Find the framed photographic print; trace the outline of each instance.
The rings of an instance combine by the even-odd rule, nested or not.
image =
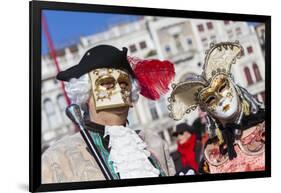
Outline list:
[[[30,192],[114,187],[236,179],[267,177],[271,177],[271,89],[270,85],[271,53],[271,16],[146,8],[111,6],[73,3],[30,1],[30,8]]]

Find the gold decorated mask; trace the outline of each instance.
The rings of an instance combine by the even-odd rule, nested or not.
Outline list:
[[[186,78],[186,81],[175,84],[169,98],[169,104],[168,108],[170,111],[170,117],[176,120],[182,119],[185,113],[189,113],[194,110],[199,106],[201,107],[214,117],[220,119],[229,120],[233,118],[234,116],[239,114],[241,107],[241,103],[238,91],[236,90],[236,86],[231,77],[231,67],[240,57],[243,52],[243,48],[238,41],[233,42],[221,42],[216,44],[212,43],[209,50],[207,50],[202,73],[201,75],[192,74]]]
[[[121,107],[132,106],[131,102],[130,97],[132,87],[130,78],[127,72],[117,69],[100,68],[102,69],[95,69],[89,73],[91,79],[93,95],[96,107],[96,110],[101,110]]]
[[[227,75],[222,73],[215,76],[214,76],[209,85],[209,86],[201,90],[198,96],[201,104],[203,104],[208,111],[214,116],[218,118],[226,119],[229,118],[238,111],[239,98],[237,93],[232,83],[229,79]]]

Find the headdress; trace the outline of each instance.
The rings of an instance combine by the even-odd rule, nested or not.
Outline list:
[[[237,42],[223,42],[216,44],[211,44],[209,49],[206,53],[205,62],[203,67],[203,71],[202,75],[196,75],[192,74],[186,78],[186,81],[175,84],[172,85],[173,90],[169,99],[168,97],[169,104],[168,108],[170,111],[170,117],[176,120],[180,120],[184,115],[184,114],[189,113],[197,108],[201,104],[199,97],[201,90],[209,85],[213,77],[220,73],[230,76],[231,67],[236,61],[236,59],[240,57],[243,50],[242,46]]]

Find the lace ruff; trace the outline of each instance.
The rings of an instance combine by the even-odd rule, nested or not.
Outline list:
[[[105,129],[104,137],[108,135],[110,136],[109,147],[111,148],[109,158],[113,163],[115,171],[119,173],[121,179],[132,178],[155,177],[159,177],[160,171],[154,167],[148,158],[151,154],[146,148],[147,146],[143,140],[139,137],[135,131],[127,127],[121,126],[106,126]]]

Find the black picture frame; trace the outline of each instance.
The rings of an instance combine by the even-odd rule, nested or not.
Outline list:
[[[48,191],[73,190],[81,189],[98,188],[133,186],[159,184],[180,183],[206,181],[254,178],[271,177],[271,73],[271,17],[264,15],[252,15],[244,14],[222,13],[195,11],[178,10],[134,7],[99,5],[89,4],[71,3],[36,1],[29,2],[30,19],[30,31],[29,35],[30,43],[30,75],[29,79],[30,89],[30,98],[29,102],[30,106],[30,117],[29,121],[30,125],[29,155],[29,192]],[[266,95],[265,99],[266,115],[266,148],[265,152],[266,156],[266,164],[265,171],[255,172],[230,173],[218,174],[208,174],[192,176],[179,176],[159,178],[149,178],[121,180],[105,181],[83,182],[44,184],[41,183],[41,99],[41,11],[44,10],[60,10],[90,12],[115,13],[137,15],[166,16],[172,17],[210,19],[220,19],[238,21],[261,22],[265,22],[265,75]]]

